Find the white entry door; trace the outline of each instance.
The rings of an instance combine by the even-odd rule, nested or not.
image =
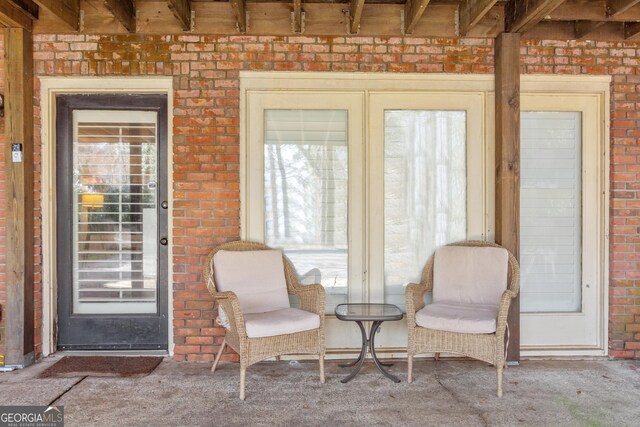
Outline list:
[[[603,188],[603,169],[604,165],[602,99],[599,95],[555,94],[523,94],[521,100],[521,222],[520,226],[521,304],[521,349],[525,355],[548,354],[604,354],[603,334],[604,290],[603,270],[604,242],[603,229],[605,210]]]

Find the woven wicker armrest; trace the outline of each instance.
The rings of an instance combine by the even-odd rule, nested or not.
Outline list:
[[[326,298],[325,294],[325,290],[323,286],[319,284],[311,284],[309,285],[301,285],[290,288],[289,293],[297,296],[300,300],[300,308],[303,310],[315,313],[324,316]]]
[[[506,327],[508,314],[511,302],[511,300],[517,296],[517,293],[508,289],[503,292],[501,299],[498,315],[496,321],[496,328],[498,335],[503,335]]]
[[[211,294],[225,313],[229,321],[230,329],[236,331],[239,337],[246,337],[246,329],[244,317],[241,311],[239,301],[235,293],[231,291],[227,291],[225,292],[211,292]]]
[[[409,326],[415,326],[415,313],[419,310],[424,307],[424,294],[430,290],[426,284],[421,284],[411,283],[406,286],[405,292],[406,310],[407,322]]]

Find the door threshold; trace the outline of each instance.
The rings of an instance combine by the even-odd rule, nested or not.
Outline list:
[[[60,350],[55,353],[55,355],[66,356],[129,356],[133,357],[140,356],[159,356],[168,357],[170,353],[166,350]]]

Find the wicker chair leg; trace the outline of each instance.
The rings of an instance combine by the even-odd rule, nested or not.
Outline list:
[[[434,357],[435,361],[439,361],[440,359],[440,354],[441,353],[438,352],[434,353]]]
[[[500,399],[503,395],[503,365],[504,364],[501,363],[497,364],[497,395]]]
[[[215,372],[216,369],[219,362],[224,349],[226,345],[226,338],[225,338],[222,343],[218,353],[217,354],[214,360],[214,362],[211,369],[211,372]]]
[[[245,385],[246,371],[246,367],[242,366],[241,365],[240,372],[240,398],[241,400],[245,400]]]
[[[325,383],[325,379],[324,360],[324,354],[322,354],[319,357],[319,361],[320,377],[320,381],[323,385]]]
[[[407,362],[408,370],[407,381],[408,383],[412,383],[413,379],[412,378],[413,360],[413,356],[410,352],[408,355],[408,364]]]

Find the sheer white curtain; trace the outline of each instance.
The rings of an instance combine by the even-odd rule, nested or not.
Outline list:
[[[385,199],[384,216],[385,301],[404,307],[404,287],[411,282],[418,282],[425,262],[437,247],[466,238],[467,201],[466,176],[466,111],[454,111],[386,110],[385,114],[384,165],[384,195]]]
[[[342,110],[265,110],[264,193],[265,243],[271,246],[283,248],[296,267],[302,280],[310,282],[321,282],[328,291],[327,309],[332,311],[335,304],[346,301],[347,293],[348,262],[347,231],[348,193],[347,112]]]

